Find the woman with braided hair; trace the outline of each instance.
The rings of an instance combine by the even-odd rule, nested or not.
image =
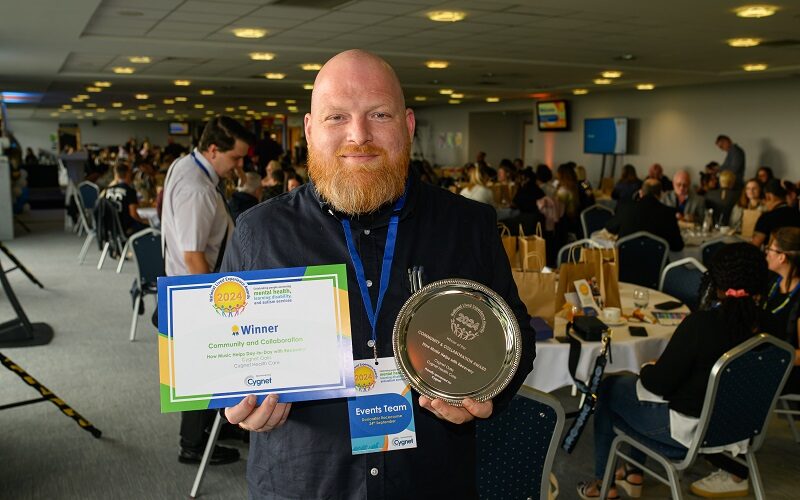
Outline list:
[[[606,378],[600,385],[594,422],[595,440],[595,480],[579,484],[578,493],[582,499],[599,498],[601,479],[607,466],[615,466],[606,462],[615,433],[612,428],[619,423],[653,440],[677,448],[688,448],[698,423],[711,370],[721,355],[761,331],[761,296],[767,277],[767,267],[762,253],[749,243],[736,243],[724,246],[714,255],[702,289],[703,307],[690,315],[679,325],[659,359],[642,367],[639,375],[616,375]],[[624,489],[633,498],[640,496],[642,488],[642,471],[624,466],[616,471],[616,486],[610,489],[608,499],[619,498],[617,487]],[[629,454],[642,464],[646,455],[632,449]]]

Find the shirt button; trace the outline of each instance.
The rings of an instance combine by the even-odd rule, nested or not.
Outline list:
[[[370,474],[373,476],[377,476],[379,474],[379,470],[377,468],[373,468],[370,470]]]
[[[371,287],[372,285],[373,284],[371,280],[366,280],[366,283],[367,287]]]
[[[366,229],[363,231],[365,235],[369,235],[371,231],[368,229]]]

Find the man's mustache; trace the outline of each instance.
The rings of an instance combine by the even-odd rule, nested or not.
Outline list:
[[[338,148],[336,152],[336,156],[359,155],[367,155],[386,156],[387,153],[385,149],[372,145],[349,145]]]

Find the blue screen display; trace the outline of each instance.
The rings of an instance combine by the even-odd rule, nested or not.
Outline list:
[[[627,151],[627,118],[598,118],[596,119],[585,119],[584,124],[584,153],[609,154],[625,154]]]

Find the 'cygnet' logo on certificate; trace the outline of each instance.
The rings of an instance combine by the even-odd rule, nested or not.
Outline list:
[[[261,401],[268,394],[279,393],[281,402],[287,402],[351,396],[355,394],[351,336],[345,265],[339,265],[158,278],[159,354],[162,412],[180,411],[234,406],[247,394],[256,394]]]

